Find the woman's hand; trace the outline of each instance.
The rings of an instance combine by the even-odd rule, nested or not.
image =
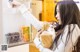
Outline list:
[[[15,1],[11,2],[10,3],[12,7],[12,8],[16,8],[22,5],[20,4],[22,3]]]

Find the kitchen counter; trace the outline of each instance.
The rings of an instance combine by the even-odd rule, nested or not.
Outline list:
[[[31,44],[23,44],[18,46],[10,47],[9,47],[7,51],[1,51],[4,52],[40,52],[38,48],[37,49],[34,43],[29,43]]]
[[[23,44],[23,45],[11,47],[10,48],[9,47],[7,51],[1,51],[4,52],[29,52],[29,44]]]

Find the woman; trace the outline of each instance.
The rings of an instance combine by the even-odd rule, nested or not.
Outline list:
[[[55,14],[58,20],[59,19],[59,23],[60,25],[58,26],[58,28],[56,28],[57,33],[58,32],[56,39],[54,41],[56,45],[57,48],[61,43],[59,43],[59,40],[61,40],[62,39],[63,42],[64,42],[64,45],[63,48],[65,48],[63,49],[64,51],[63,52],[72,52],[72,49],[73,47],[76,44],[77,40],[80,35],[79,31],[80,32],[80,13],[79,13],[79,10],[75,2],[72,1],[61,1],[61,2],[57,3],[57,6],[56,6],[56,11],[55,11]],[[60,39],[60,38],[62,38]],[[62,50],[60,49],[60,50]],[[61,51],[62,52],[62,51]]]
[[[76,44],[77,40],[80,35],[79,31],[80,32],[80,13],[79,13],[79,10],[75,2],[72,1],[61,1],[61,2],[58,2],[55,8],[56,10],[55,10],[55,15],[56,15],[56,17],[58,19],[59,22],[59,26],[57,26],[55,30],[56,30],[57,33],[56,35],[57,35],[54,41],[53,46],[51,46],[52,47],[52,51],[46,48],[42,47],[41,45],[38,45],[38,47],[40,49],[40,48],[43,48],[41,49],[41,52],[72,52],[73,46],[75,46],[75,44]],[[34,40],[34,42],[37,42]],[[39,41],[37,40],[38,38],[36,40]],[[36,44],[36,43],[35,44]]]
[[[40,41],[39,40],[39,39],[37,35],[35,39],[34,40],[34,44],[35,42],[37,49],[38,47],[40,51],[43,52],[72,52],[72,49],[75,44],[76,44],[77,40],[80,35],[80,15],[79,10],[75,2],[71,1],[60,1],[62,2],[58,2],[55,8],[55,10],[56,8],[55,13],[57,20],[58,18],[59,26],[58,25],[55,29],[57,33],[56,32],[56,37],[52,46],[51,45],[51,49],[46,48],[42,46]],[[38,33],[39,36],[40,33],[42,32]],[[16,6],[18,6],[17,4]]]

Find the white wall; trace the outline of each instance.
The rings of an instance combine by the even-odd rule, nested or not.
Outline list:
[[[10,4],[9,4],[8,0],[3,0],[3,8],[2,6],[3,10],[3,33],[4,31],[3,36],[4,40],[3,38],[4,41],[2,42],[6,43],[5,37],[6,39],[5,34],[6,34],[10,32],[19,32],[21,27],[21,26],[28,25],[28,21],[27,23],[26,21],[18,11],[16,14],[16,10],[11,8]]]
[[[17,46],[9,48],[8,49],[6,52],[29,52],[29,44],[25,44],[23,45]]]
[[[2,19],[2,0],[0,0],[0,45],[2,42],[2,38],[3,32],[2,34],[3,30],[3,26],[2,22],[3,24]]]
[[[2,14],[2,0],[0,0],[0,52],[1,52],[1,46],[3,39],[3,25]]]

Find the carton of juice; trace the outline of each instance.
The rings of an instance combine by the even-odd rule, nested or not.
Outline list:
[[[30,27],[28,26],[23,26],[21,29],[22,37],[23,41],[28,42],[30,41]]]

